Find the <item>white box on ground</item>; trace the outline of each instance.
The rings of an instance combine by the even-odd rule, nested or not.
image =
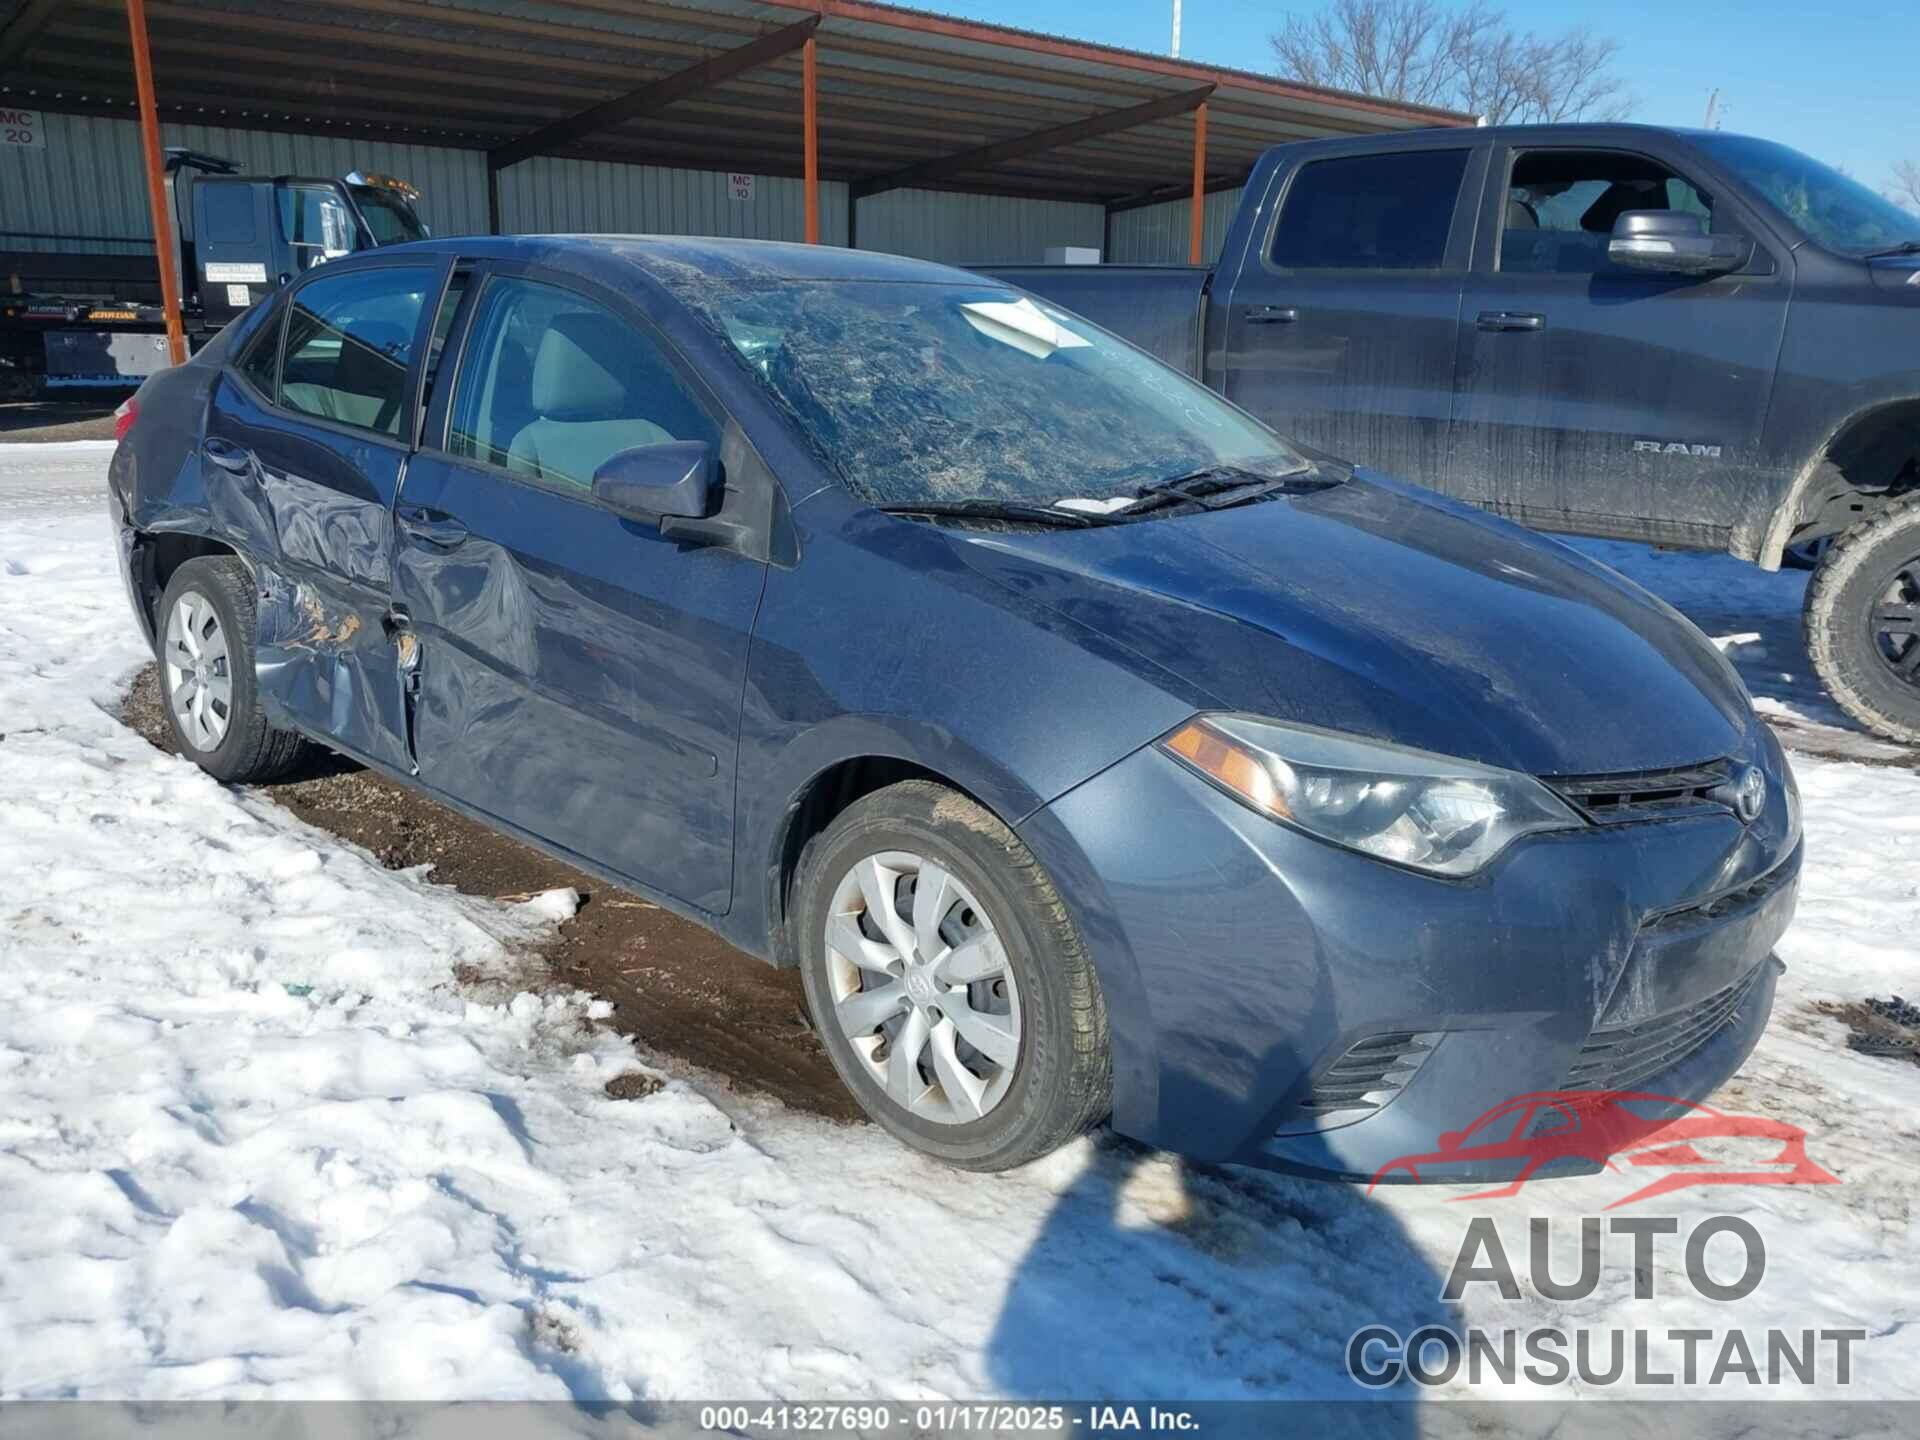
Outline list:
[[[1101,263],[1102,253],[1098,247],[1064,246],[1045,247],[1043,254],[1043,263],[1050,265],[1097,265]]]

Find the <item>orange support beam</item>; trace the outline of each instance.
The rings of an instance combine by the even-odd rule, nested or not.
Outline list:
[[[126,0],[139,109],[145,169],[159,271],[169,353],[173,364],[185,363],[187,351],[181,315],[181,301],[174,248],[172,221],[167,207],[159,130],[144,5],[144,0]]]
[[[1194,110],[1194,140],[1190,226],[1190,265],[1200,265],[1204,259],[1205,181],[1206,169],[1207,105],[1203,102]]]
[[[818,245],[820,238],[819,185],[817,116],[817,41],[810,35],[803,45],[804,205],[805,242]]]

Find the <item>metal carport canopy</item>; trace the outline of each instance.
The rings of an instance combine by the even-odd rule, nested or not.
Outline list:
[[[1471,123],[1462,115],[1303,85],[1270,77],[857,0],[284,0],[266,7],[244,0],[148,0],[146,10],[159,112],[166,117],[255,128],[358,134],[489,151],[496,169],[536,154],[771,175],[807,175],[808,111],[817,114],[817,173],[867,195],[902,186],[1109,204],[1145,203],[1239,183],[1262,150],[1286,139]],[[126,0],[6,0],[0,14],[0,96],[38,108],[127,115],[135,99]],[[808,106],[804,74],[817,72],[815,104]]]

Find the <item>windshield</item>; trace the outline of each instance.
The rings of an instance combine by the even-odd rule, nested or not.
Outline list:
[[[349,185],[349,190],[378,247],[428,238],[428,229],[420,220],[410,204],[396,192],[379,186]]]
[[[1207,390],[1090,324],[1003,288],[981,284],[786,281],[703,284],[683,297],[717,329],[819,453],[857,496],[874,504],[984,500],[1047,504],[1066,499],[1105,501],[1133,495],[1140,486],[1229,465],[1265,476],[1296,472],[1304,464],[1275,435]]]
[[[1920,218],[1886,199],[1867,186],[1791,148],[1774,142],[1717,133],[1701,136],[1698,142],[1724,166],[1757,190],[1823,247],[1846,254],[1861,255],[1898,246],[1904,241],[1920,239]]]

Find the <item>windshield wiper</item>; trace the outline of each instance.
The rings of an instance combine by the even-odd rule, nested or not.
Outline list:
[[[1341,483],[1341,478],[1316,474],[1305,464],[1275,477],[1230,466],[1212,467],[1139,487],[1136,501],[1114,514],[1129,517],[1174,504],[1191,503],[1208,510],[1229,508],[1281,490],[1301,492],[1323,489]]]
[[[1082,528],[1111,522],[1102,514],[1059,509],[1044,504],[976,498],[951,501],[903,501],[877,505],[876,509],[888,514],[942,518],[994,519],[1067,528]]]
[[[1867,253],[1862,258],[1868,259],[1887,258],[1920,254],[1920,240],[1905,240],[1891,247]]]

